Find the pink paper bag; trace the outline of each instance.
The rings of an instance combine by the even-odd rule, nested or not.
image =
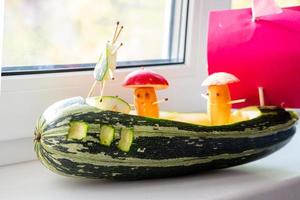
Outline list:
[[[266,105],[275,105],[287,107],[300,108],[300,7],[283,8],[280,13],[260,17],[253,21],[251,9],[216,11],[211,12],[209,18],[208,45],[208,68],[209,74],[216,72],[225,72],[232,73],[240,79],[240,82],[230,85],[232,99],[246,98],[248,100],[244,103],[234,105],[237,107],[252,105],[258,105],[259,101],[257,88],[260,86],[264,88],[265,98]]]

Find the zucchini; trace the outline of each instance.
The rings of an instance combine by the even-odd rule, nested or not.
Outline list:
[[[277,107],[257,107],[259,112],[255,111],[255,117],[250,119],[223,126],[207,126],[164,119],[142,117],[100,109],[86,104],[80,97],[77,103],[73,102],[68,104],[68,100],[64,100],[59,112],[46,111],[57,114],[53,116],[43,114],[38,121],[35,131],[35,150],[38,158],[46,167],[57,173],[68,176],[107,179],[129,180],[136,179],[157,178],[195,173],[207,170],[225,168],[250,162],[266,156],[281,148],[288,143],[296,131],[295,124],[298,119],[296,113]],[[88,124],[87,135],[84,139],[77,139],[83,136],[72,138],[67,135],[72,132],[69,125],[74,122],[84,123]],[[107,127],[104,135],[109,146],[101,145],[101,133],[101,129],[107,125],[113,128],[115,137],[110,141],[112,130]],[[253,108],[241,110],[238,116],[245,116],[244,112],[253,113]],[[171,118],[178,114],[180,120],[180,113],[172,113]],[[184,120],[189,118],[184,114]],[[193,120],[196,115],[191,115]],[[84,132],[79,131],[80,135]],[[81,126],[80,130],[85,126]]]
[[[105,146],[110,146],[113,141],[115,132],[114,128],[112,126],[104,125],[101,128],[100,133],[100,137],[99,135],[100,140],[100,144],[104,145]]]

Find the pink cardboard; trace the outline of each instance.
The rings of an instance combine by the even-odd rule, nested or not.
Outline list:
[[[296,7],[284,8],[280,14],[270,15],[261,17],[255,21],[252,21],[252,16],[251,9],[216,11],[210,12],[208,38],[208,70],[209,74],[216,72],[225,72],[232,73],[240,79],[240,82],[230,85],[232,99],[246,98],[247,102],[233,105],[236,107],[240,107],[259,104],[258,92],[257,87],[264,87],[266,105],[275,105],[294,108],[300,108],[300,7]]]

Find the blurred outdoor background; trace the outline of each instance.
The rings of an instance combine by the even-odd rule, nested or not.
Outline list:
[[[112,40],[116,22],[120,21],[124,28],[118,41],[125,43],[119,52],[119,61],[158,59],[167,57],[166,48],[169,33],[170,15],[170,0],[149,1],[141,0],[30,0],[9,0],[5,2],[5,12],[3,58],[3,66],[17,66],[36,65],[59,64],[89,63],[96,62],[107,40]]]
[[[115,23],[119,21],[124,25],[124,29],[118,42],[123,42],[124,46],[119,51],[118,61],[132,61],[170,59],[170,50],[175,52],[178,50],[171,49],[172,45],[182,49],[179,44],[184,44],[184,34],[182,34],[181,41],[171,41],[177,38],[185,27],[179,27],[185,20],[174,16],[174,2],[179,2],[182,0],[158,0],[154,1],[140,0],[25,0],[6,0],[5,7],[3,57],[2,66],[28,66],[62,64],[91,63],[96,62],[107,40],[112,40],[113,33],[115,29]],[[232,0],[232,8],[239,8],[250,7],[252,0]],[[296,5],[300,5],[300,0],[278,0],[277,2],[283,7]],[[176,22],[178,29],[172,29],[172,23]],[[183,58],[183,51],[180,51],[182,55],[177,57]]]

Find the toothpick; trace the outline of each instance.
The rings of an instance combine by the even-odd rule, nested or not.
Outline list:
[[[112,54],[115,54],[120,48],[121,47],[123,46],[123,43],[119,43],[121,44],[113,50]]]
[[[259,98],[260,106],[265,106],[265,102],[264,95],[263,87],[258,87]]]
[[[114,41],[116,36],[119,25],[120,24],[119,21],[117,21],[115,31],[114,32],[112,41]]]
[[[129,104],[130,107],[134,108],[136,106],[133,104]]]
[[[154,105],[164,102],[168,101],[168,98],[167,98],[160,100],[152,103],[152,105]]]
[[[208,100],[208,96],[204,94],[201,94],[201,95],[204,99]]]
[[[113,44],[116,42],[123,28],[123,27],[122,25],[118,32],[112,43]]]
[[[233,100],[228,102],[228,104],[231,104],[242,103],[246,101],[246,99],[240,99],[236,100]]]
[[[97,80],[95,80],[91,88],[90,89],[89,94],[88,92],[87,98],[90,97],[94,90],[97,82]]]
[[[100,99],[101,101],[104,93],[105,85],[105,83],[106,81],[102,81],[101,89],[100,94]]]
[[[113,75],[113,73],[111,69],[109,68],[108,70],[110,78],[113,80],[115,79]]]

